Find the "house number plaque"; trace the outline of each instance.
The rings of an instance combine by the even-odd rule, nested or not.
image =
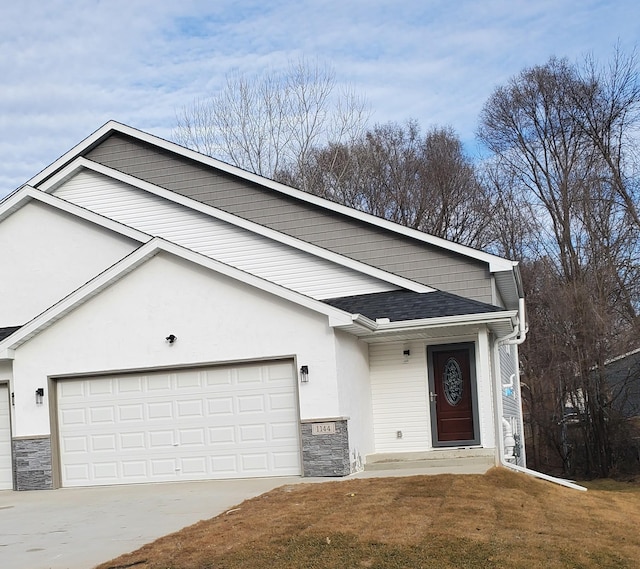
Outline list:
[[[335,422],[330,422],[326,423],[316,423],[312,424],[312,435],[316,435],[335,434],[336,430],[335,429],[336,425]]]

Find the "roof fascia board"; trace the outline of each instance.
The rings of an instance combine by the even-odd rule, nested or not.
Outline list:
[[[363,221],[423,242],[488,264],[490,272],[512,270],[514,262],[503,258],[397,224],[302,191],[247,171],[166,140],[115,121],[110,121],[96,131],[27,183],[36,186],[75,156],[83,152],[113,131],[118,132],[164,149],[246,180],[266,187],[299,200]]]
[[[259,289],[327,316],[332,327],[351,325],[352,319],[350,314],[311,298],[260,278],[165,240],[155,237],[86,283],[20,328],[10,336],[0,342],[0,358],[7,358],[10,350],[14,350],[22,344],[121,278],[161,252],[166,252]]]
[[[109,121],[80,142],[47,167],[26,182],[26,184],[34,187],[38,187],[40,183],[48,178],[61,168],[96,144],[102,139],[107,137],[113,131],[118,131],[123,125],[114,121]]]
[[[84,168],[117,180],[170,201],[246,230],[345,267],[411,291],[421,293],[432,292],[436,289],[347,257],[313,244],[304,241],[234,215],[203,203],[92,161],[80,156],[40,185],[43,192],[52,192],[77,171]]]
[[[432,318],[403,321],[385,322],[374,321],[359,314],[353,315],[353,322],[369,330],[371,334],[379,333],[405,331],[414,331],[420,329],[475,324],[490,324],[500,322],[510,321],[511,325],[515,327],[518,314],[518,311],[513,310],[511,311],[506,311],[461,315]]]
[[[0,220],[21,208],[28,203],[33,200],[40,202],[64,212],[105,228],[142,243],[148,242],[152,237],[145,233],[125,225],[106,217],[71,203],[27,185],[20,188],[10,199],[0,204]]]

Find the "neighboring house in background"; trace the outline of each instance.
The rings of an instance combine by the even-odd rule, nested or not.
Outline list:
[[[487,457],[496,464],[505,438],[508,458],[524,466],[524,453],[512,444],[522,432],[517,346],[524,334],[524,301],[517,263],[388,222],[268,180],[121,124],[109,122],[0,203],[0,463],[0,488],[33,489],[127,483],[291,475],[341,477],[384,460],[409,460],[432,456]]]
[[[623,419],[640,421],[640,348],[605,361],[602,372],[598,373],[598,368],[593,368],[593,372],[603,379],[606,392],[606,406]],[[573,392],[568,393],[565,400],[563,422],[570,424],[579,423],[587,414],[587,408],[584,391],[579,388]]]
[[[621,413],[624,418],[635,420],[640,428],[640,348],[621,356],[608,360],[605,364],[605,376],[609,387],[613,408]]]

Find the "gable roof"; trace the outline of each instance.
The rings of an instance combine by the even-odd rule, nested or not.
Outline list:
[[[351,329],[353,320],[352,315],[304,295],[255,276],[160,238],[154,238],[122,259],[21,327],[2,328],[7,334],[0,342],[0,359],[12,357],[12,351],[80,306],[161,252],[166,252],[219,274],[226,276],[327,316],[330,325]]]
[[[251,185],[268,189],[273,195],[277,194],[291,203],[304,204],[335,215],[350,219],[352,223],[385,231],[399,239],[403,239],[432,248],[463,257],[469,262],[485,263],[490,272],[495,274],[497,285],[501,295],[508,306],[516,307],[518,298],[522,296],[522,288],[517,263],[500,257],[399,225],[281,184],[185,148],[173,143],[113,121],[110,121],[72,149],[51,165],[29,181],[31,185],[38,186],[76,157],[82,155],[86,156],[113,135],[122,135],[184,159],[205,168],[210,168]],[[175,182],[169,173],[155,172],[167,181],[167,187]],[[278,216],[276,212],[269,215],[271,220]],[[170,189],[179,193],[173,184]],[[304,228],[305,231],[313,231],[313,228]]]
[[[389,230],[435,246],[440,247],[489,264],[491,272],[510,270],[519,263],[507,259],[394,223],[297,189],[247,171],[237,167],[181,146],[177,144],[114,121],[109,121],[104,125],[26,183],[35,187],[74,158],[85,153],[115,131],[151,144],[243,179],[269,188],[280,193],[342,214],[367,223],[372,223]]]
[[[83,158],[80,156],[56,172],[40,185],[41,195],[44,191],[48,195],[82,170],[88,170],[116,180],[154,195],[234,226],[320,258],[325,260],[391,284],[417,292],[430,292],[433,288],[345,256],[255,223],[193,199],[119,171]],[[58,200],[69,204],[66,200]]]
[[[4,327],[0,328],[0,341],[1,341],[8,337],[20,328],[20,326],[13,326],[9,327]]]
[[[41,191],[28,185],[24,185],[0,203],[0,222],[4,219],[30,202],[34,200],[75,216],[82,219],[130,238],[141,243],[149,241],[152,237],[143,232],[78,206],[72,203]]]

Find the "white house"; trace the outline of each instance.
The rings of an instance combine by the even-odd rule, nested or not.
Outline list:
[[[517,346],[524,336],[524,301],[517,263],[415,231],[273,182],[121,124],[109,122],[0,203],[0,488],[20,490],[127,483],[289,475],[344,476],[383,460],[444,456],[504,458],[524,465],[524,453],[516,442],[522,431]]]

